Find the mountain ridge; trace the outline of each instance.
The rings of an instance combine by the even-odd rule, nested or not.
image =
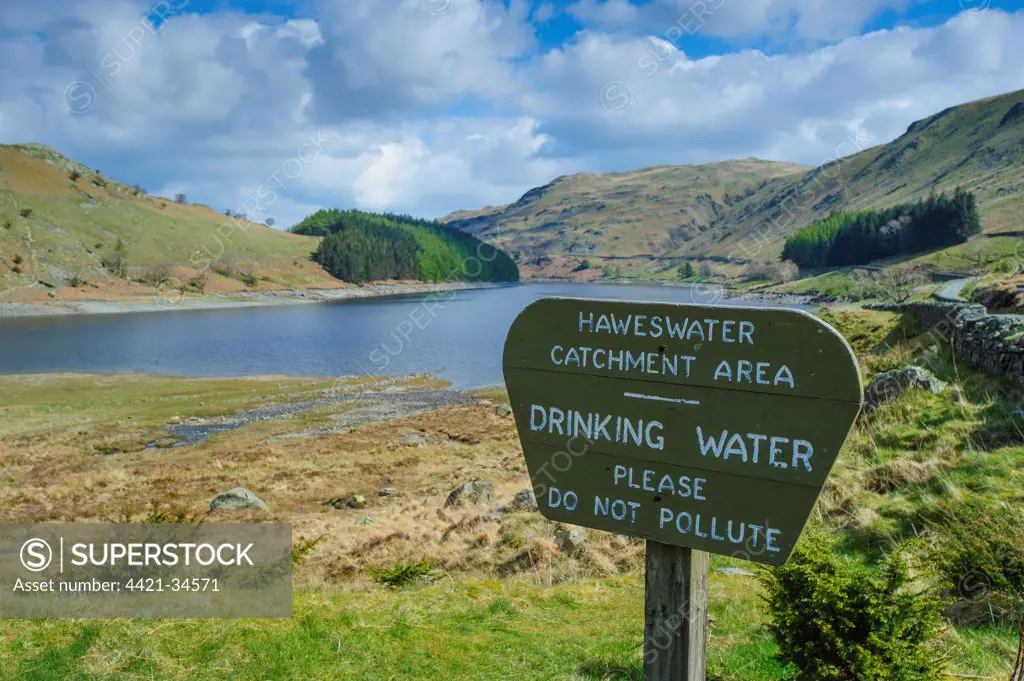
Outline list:
[[[815,168],[751,157],[696,165],[664,165],[608,174],[586,173],[562,177],[530,190],[513,203],[488,209],[456,211],[442,220],[519,255],[526,277],[592,278],[598,274],[590,268],[579,269],[583,259],[635,259],[626,269],[640,279],[672,276],[659,262],[693,260],[772,260],[779,256],[786,235],[835,211],[880,208],[963,186],[977,193],[986,233],[1020,226],[1024,206],[1024,89],[953,106],[914,122],[895,140],[868,148]]]

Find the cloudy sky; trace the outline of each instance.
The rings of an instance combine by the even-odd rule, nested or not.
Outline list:
[[[507,202],[559,175],[751,156],[816,164],[895,138],[915,119],[967,100],[1024,88],[1024,0],[104,0],[1,1],[0,9],[0,143],[43,142],[121,181],[168,196],[180,191],[217,209],[244,210],[254,194],[270,185],[276,197],[261,215],[288,226],[316,208],[335,206],[439,216],[453,210]]]

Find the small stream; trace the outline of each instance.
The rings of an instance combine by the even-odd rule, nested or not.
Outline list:
[[[333,405],[353,404],[357,405],[331,416],[331,424],[292,434],[294,436],[322,435],[344,430],[368,422],[408,416],[438,408],[469,403],[473,400],[462,392],[451,390],[419,390],[405,391],[398,389],[390,391],[347,393],[332,395],[319,399],[272,406],[209,419],[190,419],[186,422],[167,425],[162,429],[170,435],[147,444],[146,450],[168,449],[201,443],[212,435],[237,429],[253,423],[288,419],[307,410]]]

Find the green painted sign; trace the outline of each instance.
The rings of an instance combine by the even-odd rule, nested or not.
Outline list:
[[[797,310],[724,306],[684,305],[553,298],[537,301],[521,313],[508,332],[503,357],[504,374],[519,434],[541,513],[549,519],[768,564],[784,564],[792,551],[862,404],[861,376],[850,347],[838,332],[815,316]]]

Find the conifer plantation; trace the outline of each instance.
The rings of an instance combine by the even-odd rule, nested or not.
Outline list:
[[[404,215],[370,213],[356,210],[333,209],[317,211],[292,228],[292,233],[325,237],[311,257],[332,275],[345,281],[358,283],[388,279],[418,279],[426,281],[438,281],[451,278],[474,281],[518,281],[519,275],[515,262],[504,252],[481,241],[472,235],[448,228],[438,222],[419,219]]]
[[[926,199],[885,209],[835,213],[827,218],[816,221],[796,232],[785,241],[782,260],[791,260],[802,268],[813,268],[861,265],[883,258],[914,253],[966,242],[968,238],[982,231],[975,195],[958,187],[952,196],[932,194]]]

